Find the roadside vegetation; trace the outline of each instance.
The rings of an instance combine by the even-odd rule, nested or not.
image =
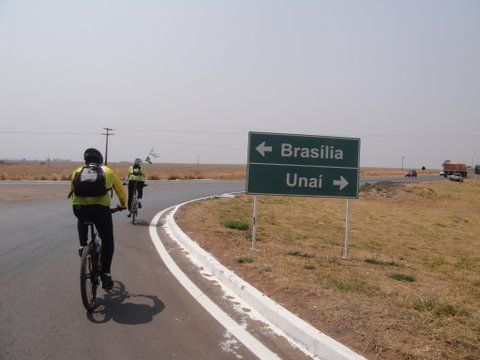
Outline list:
[[[389,182],[363,185],[359,198],[351,201],[350,256],[347,260],[341,259],[345,230],[345,200],[309,198],[259,196],[256,251],[251,251],[251,221],[253,198],[247,195],[203,201],[188,205],[178,216],[179,225],[204,248],[244,279],[320,330],[351,347],[368,358],[397,359],[479,359],[480,353],[480,179],[467,179],[463,184],[446,180],[419,184],[395,185]],[[248,224],[241,229],[226,226],[232,220]]]
[[[152,180],[172,180],[203,179],[245,179],[246,173],[246,165],[212,164],[150,164],[146,163],[144,165],[148,178]],[[16,161],[0,160],[0,180],[69,180],[72,171],[82,164],[79,162],[57,161]],[[368,168],[361,168],[361,177],[399,176],[403,176],[404,171],[400,169]],[[128,167],[132,164],[126,162],[108,163],[122,178],[126,176]],[[425,171],[419,171],[419,175],[437,175],[440,170],[434,169],[428,169]]]
[[[245,178],[245,165],[201,164],[151,164],[145,163],[144,165],[148,178],[152,180],[178,180],[212,178],[219,179],[238,179]],[[79,162],[57,161],[10,161],[2,160],[0,163],[0,180],[69,180],[71,174],[74,169],[83,164]],[[121,162],[119,163],[109,163],[109,166],[115,170],[122,178],[126,176],[128,168],[131,164],[127,162]]]

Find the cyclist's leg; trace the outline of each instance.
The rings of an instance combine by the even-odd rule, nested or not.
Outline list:
[[[96,211],[95,224],[102,240],[102,247],[101,258],[102,272],[106,273],[110,273],[110,269],[112,261],[114,250],[113,224],[112,220],[112,216],[109,207],[101,206],[96,206]]]
[[[143,182],[141,181],[136,181],[135,183],[137,194],[137,202],[138,208],[142,208],[142,205],[140,201],[142,199],[143,193]]]
[[[73,205],[73,210],[74,214],[77,218],[78,219],[77,226],[79,237],[79,241],[81,246],[85,246],[87,245],[88,237],[88,227],[85,223],[85,221],[87,217],[87,212],[84,206],[80,205]]]
[[[142,199],[143,195],[143,191],[144,183],[143,181],[138,181],[137,184],[138,195],[138,199]]]
[[[135,184],[133,180],[129,180],[128,185],[128,210],[131,211],[131,204],[133,196],[134,188]]]

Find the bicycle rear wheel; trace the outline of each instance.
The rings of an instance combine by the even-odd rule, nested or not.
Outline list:
[[[138,210],[138,195],[136,187],[134,190],[132,202],[132,224],[135,224],[135,220],[137,216]]]
[[[98,254],[96,254],[91,245],[84,247],[81,260],[80,282],[80,286],[82,301],[85,308],[90,311],[94,309],[95,305],[96,295],[98,283],[98,278],[99,274],[97,273],[98,261]]]

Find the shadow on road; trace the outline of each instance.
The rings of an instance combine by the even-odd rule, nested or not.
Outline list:
[[[114,281],[114,287],[104,294],[104,298],[100,300],[96,309],[92,312],[87,312],[87,317],[91,322],[98,323],[105,323],[112,320],[118,323],[131,325],[144,324],[151,322],[154,316],[164,310],[165,306],[163,302],[156,296],[151,295],[131,294],[126,291],[124,284],[118,281]]]
[[[144,220],[138,219],[136,219],[134,226],[138,226],[136,225],[143,226],[150,226],[150,222]]]

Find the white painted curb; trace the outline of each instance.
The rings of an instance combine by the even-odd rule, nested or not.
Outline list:
[[[321,332],[286,309],[243,280],[234,273],[226,268],[185,234],[176,223],[174,217],[179,208],[191,202],[214,198],[216,197],[208,197],[183,203],[176,206],[166,217],[165,228],[172,237],[189,251],[191,255],[195,257],[202,266],[214,276],[227,288],[242,299],[272,324],[280,329],[301,349],[315,358],[329,360],[350,360],[365,359],[364,357]]]
[[[170,255],[160,239],[157,232],[156,227],[160,218],[166,213],[170,211],[173,207],[164,210],[156,214],[152,220],[149,232],[155,247],[160,256],[171,273],[193,298],[215,319],[227,330],[227,334],[231,334],[243,344],[255,355],[260,359],[279,360],[278,356],[245,329],[244,326],[240,325],[235,321],[207,296],[198,288],[178,266]]]

